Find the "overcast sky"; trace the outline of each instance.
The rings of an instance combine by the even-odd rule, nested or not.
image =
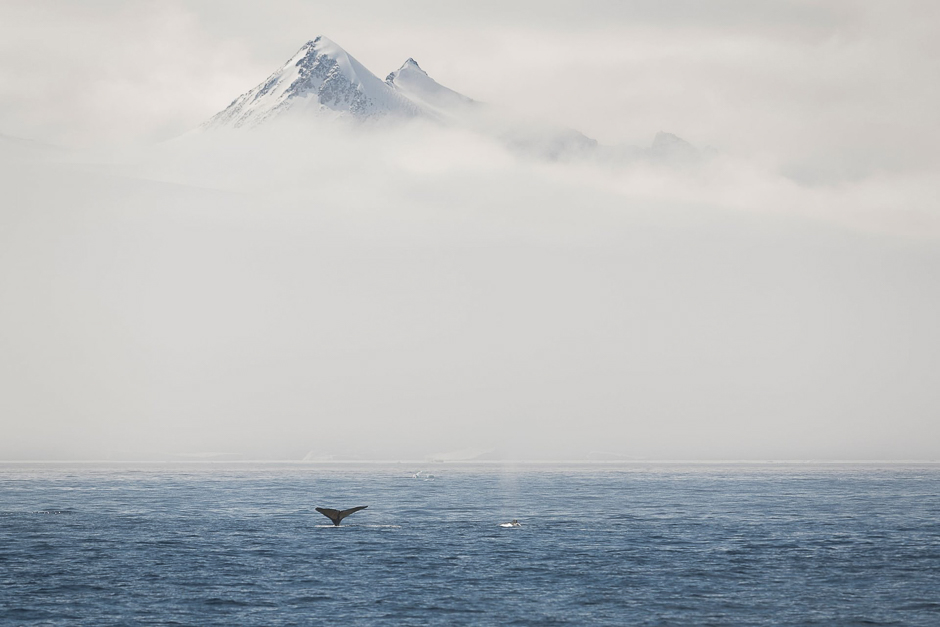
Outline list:
[[[940,6],[935,2],[681,1],[475,2],[456,8],[437,2],[157,2],[6,0],[0,7],[0,243],[0,458],[146,458],[209,453],[295,459],[306,455],[396,458],[491,450],[506,457],[791,458],[940,459],[940,248],[940,80]],[[264,79],[318,33],[331,38],[382,78],[411,56],[437,81],[468,96],[581,131],[603,143],[647,145],[661,129],[718,152],[700,167],[675,169],[636,164],[537,161],[471,132],[417,124],[360,132],[316,123],[288,135],[189,138],[151,146],[189,131]],[[70,152],[9,139],[26,138],[76,149]]]
[[[438,81],[474,98],[510,107],[581,130],[603,142],[648,144],[656,130],[669,130],[699,145],[771,160],[818,178],[859,177],[875,171],[921,170],[938,165],[940,74],[940,5],[931,1],[713,0],[709,1],[595,0],[556,3],[484,0],[452,6],[429,0],[342,2],[283,0],[262,3],[201,0],[130,2],[114,0],[8,0],[0,5],[0,132],[60,143],[118,142],[166,139],[192,128],[262,80],[318,33],[332,38],[381,77],[412,56]]]

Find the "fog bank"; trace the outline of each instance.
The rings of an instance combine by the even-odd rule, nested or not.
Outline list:
[[[934,383],[940,373],[940,256],[927,195],[906,202],[891,183],[883,192],[897,203],[873,203],[871,188],[816,189],[723,155],[696,167],[587,161],[547,162],[521,157],[495,141],[453,129],[414,125],[391,129],[312,126],[304,131],[188,136],[152,149],[119,153],[74,153],[5,142],[0,180],[5,198],[0,214],[0,459],[177,459],[182,458],[317,459],[404,459],[490,457],[509,459],[657,458],[662,459],[937,459],[939,394]],[[922,199],[923,229],[904,219]]]

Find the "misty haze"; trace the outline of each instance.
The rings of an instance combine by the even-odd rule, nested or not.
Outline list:
[[[473,61],[474,77],[445,86],[419,64],[446,68],[469,60],[445,45],[426,61],[411,59],[371,71],[334,40],[317,36],[268,72],[241,83],[243,95],[199,125],[200,100],[191,97],[191,129],[154,143],[126,128],[122,142],[56,131],[57,110],[24,115],[23,94],[5,98],[0,145],[4,197],[0,283],[2,458],[12,459],[937,459],[940,262],[935,151],[904,165],[872,143],[862,156],[852,136],[841,149],[834,135],[801,146],[732,144],[737,126],[686,124],[682,105],[671,98],[633,143],[579,129],[597,125],[595,104],[632,87],[616,79],[567,95],[565,79],[552,79],[549,93],[580,101],[580,112],[561,122],[541,97],[491,103],[462,92],[490,77],[493,90],[511,75],[544,91],[540,72],[519,73],[510,48],[501,63]],[[135,97],[103,96],[74,128],[104,126],[94,116],[118,106],[117,129],[137,118]],[[779,35],[795,54],[826,29],[794,18],[799,36]],[[51,126],[35,140],[28,135],[34,115],[47,115]],[[933,115],[918,132],[937,137]],[[779,111],[765,111],[767,125],[780,125]],[[22,20],[38,8],[13,5]],[[107,20],[144,19],[133,10]],[[15,81],[18,66],[6,63],[7,81]],[[896,112],[898,134],[911,123]]]
[[[585,0],[575,3],[479,0],[461,5],[419,0],[223,2],[216,0],[4,0],[0,5],[0,625],[832,625],[940,625],[940,3],[921,0]]]

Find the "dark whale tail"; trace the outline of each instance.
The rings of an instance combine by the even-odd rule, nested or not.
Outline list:
[[[344,510],[339,510],[327,508],[316,507],[315,510],[327,517],[331,520],[334,526],[339,526],[342,519],[356,512],[366,508],[369,506],[359,506]]]

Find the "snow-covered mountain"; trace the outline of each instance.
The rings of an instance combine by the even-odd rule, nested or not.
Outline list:
[[[363,120],[378,118],[421,118],[465,128],[497,139],[518,152],[553,159],[576,156],[590,156],[630,160],[640,158],[663,162],[679,157],[687,161],[695,148],[673,135],[661,132],[650,149],[625,146],[599,146],[596,141],[573,129],[535,122],[528,116],[521,116],[474,100],[442,85],[432,78],[411,57],[382,81],[341,47],[324,36],[305,43],[291,59],[259,85],[234,100],[229,106],[202,125],[203,129],[254,127],[283,116],[331,115]]]
[[[381,80],[339,46],[327,38],[320,36],[306,44],[282,67],[253,89],[237,98],[224,110],[212,117],[204,126],[208,128],[228,127],[233,128],[254,126],[287,113],[310,112],[336,112],[362,118],[392,114],[410,116],[419,114],[418,107],[391,85]]]
[[[306,43],[290,60],[263,82],[238,98],[204,124],[202,128],[236,128],[256,126],[282,116],[338,115],[361,119],[388,117],[408,118],[419,117],[481,130],[485,126],[500,133],[503,129],[529,125],[496,108],[487,106],[442,85],[432,78],[411,57],[382,81],[337,44],[322,36]],[[566,136],[574,131],[559,129]]]
[[[441,85],[428,75],[413,58],[409,58],[399,69],[389,74],[386,78],[386,83],[399,93],[417,106],[423,113],[440,117],[445,119],[461,115],[479,104],[470,98]]]

